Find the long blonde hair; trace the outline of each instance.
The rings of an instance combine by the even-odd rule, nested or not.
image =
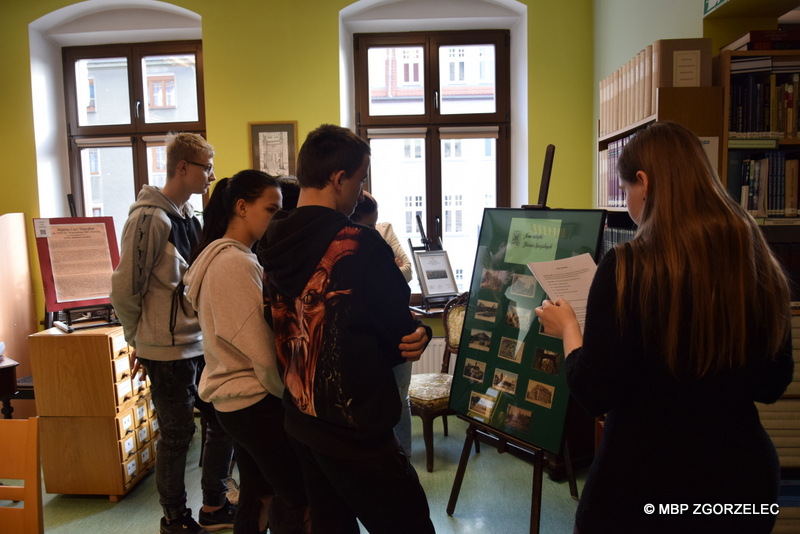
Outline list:
[[[707,374],[743,366],[746,362],[749,333],[764,332],[766,354],[774,355],[787,338],[790,315],[790,291],[787,279],[755,222],[728,194],[714,172],[696,135],[684,127],[672,122],[657,122],[637,134],[625,147],[618,163],[619,178],[632,184],[638,171],[644,171],[648,178],[648,187],[636,237],[626,245],[617,246],[618,262],[616,272],[619,318],[622,326],[627,325],[626,306],[632,304],[640,310],[646,346],[661,346],[667,368],[676,376],[699,378]],[[688,347],[679,341],[688,339]]]

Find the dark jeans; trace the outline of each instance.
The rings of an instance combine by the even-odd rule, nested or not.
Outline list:
[[[195,358],[171,361],[139,360],[145,368],[151,382],[151,392],[159,424],[159,434],[156,446],[156,483],[165,517],[170,521],[182,517],[187,507],[184,481],[187,452],[196,428],[193,409],[197,407],[207,422],[207,426],[202,465],[201,485],[204,506],[223,506],[226,501],[226,482],[233,454],[231,438],[227,435],[218,422],[212,405],[199,399],[197,387],[205,363],[202,355]]]
[[[259,532],[257,525],[260,509],[260,499],[271,486],[275,494],[269,509],[269,531],[274,534],[296,534],[302,532],[304,514],[307,502],[300,463],[288,440],[283,424],[284,412],[280,399],[268,394],[264,399],[249,407],[233,412],[217,412],[218,421],[234,440],[234,451],[240,477],[240,499],[234,525],[234,534],[254,534]]]
[[[310,505],[313,531],[328,534],[354,534],[360,532],[357,518],[371,534],[427,534],[436,532],[430,519],[427,499],[414,469],[399,444],[392,453],[380,457],[367,459],[344,459],[331,457],[312,449],[289,436],[290,441],[300,457]]]

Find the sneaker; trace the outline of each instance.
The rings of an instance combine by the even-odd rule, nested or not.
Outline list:
[[[226,493],[226,497],[229,502],[234,505],[238,505],[240,491],[239,486],[237,482],[233,477],[229,477],[226,482],[227,491]]]
[[[179,519],[169,521],[162,516],[160,528],[160,534],[209,534],[207,530],[198,525],[196,521],[192,518],[190,509],[187,509],[183,517]]]
[[[199,525],[210,532],[228,528],[228,529],[233,528],[235,513],[236,509],[230,502],[226,501],[225,505],[221,508],[213,512],[203,512],[202,509],[199,513]]]

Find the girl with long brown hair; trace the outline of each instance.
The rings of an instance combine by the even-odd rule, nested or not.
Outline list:
[[[618,164],[620,185],[627,196],[628,212],[639,227],[634,239],[613,249],[601,261],[591,287],[583,335],[567,301],[546,301],[535,311],[547,333],[563,338],[570,393],[593,415],[606,414],[605,433],[586,482],[576,518],[576,530],[583,534],[595,532],[770,532],[778,509],[779,466],[776,450],[761,424],[754,402],[775,403],[792,379],[793,368],[790,329],[789,283],[754,220],[730,198],[714,172],[696,135],[674,122],[657,122],[637,134],[624,149]]]

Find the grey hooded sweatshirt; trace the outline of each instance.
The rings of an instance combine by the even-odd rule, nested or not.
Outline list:
[[[284,387],[277,368],[274,334],[264,319],[264,302],[262,296],[262,281],[263,271],[254,254],[242,243],[233,239],[223,238],[212,242],[198,256],[184,277],[189,301],[197,312],[204,336],[203,341],[206,365],[203,371],[198,389],[201,399],[212,403],[217,411],[228,412],[240,410],[254,404],[269,394],[282,398]]]
[[[185,298],[182,278],[189,265],[188,261],[191,250],[199,241],[200,225],[189,202],[178,207],[156,187],[144,185],[130,211],[122,235],[120,263],[112,275],[110,300],[123,327],[126,340],[136,348],[138,357],[151,360],[166,361],[192,358],[202,355],[202,336],[196,314]]]

